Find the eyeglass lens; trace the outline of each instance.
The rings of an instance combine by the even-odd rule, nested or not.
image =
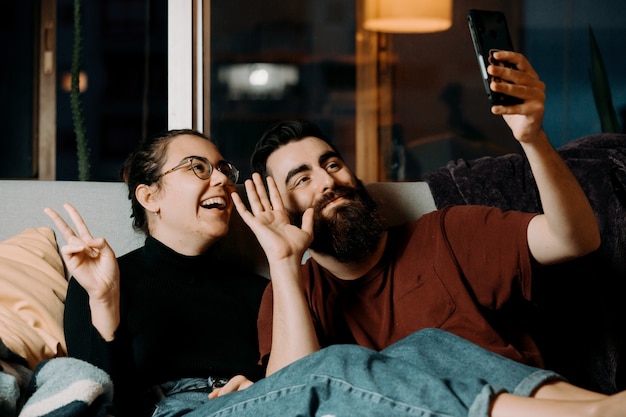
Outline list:
[[[190,158],[191,168],[194,172],[198,178],[205,180],[209,178],[212,172],[212,166],[208,162],[195,158]]]
[[[239,173],[239,171],[232,164],[225,161],[221,161],[217,164],[216,169],[224,174],[232,183],[236,183],[238,179]]]
[[[207,161],[202,160],[197,158],[191,158],[191,168],[199,179],[205,180],[209,179],[212,173],[213,166]],[[231,164],[225,161],[220,161],[215,168],[226,176],[232,183],[236,183],[238,179],[238,170]]]

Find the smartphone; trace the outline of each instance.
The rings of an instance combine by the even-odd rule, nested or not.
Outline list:
[[[492,77],[487,74],[487,68],[489,64],[502,65],[514,68],[516,67],[512,64],[495,60],[492,55],[495,50],[505,50],[514,51],[505,16],[502,12],[472,9],[468,11],[468,24],[472,40],[479,64],[485,90],[488,97],[492,105],[508,105],[521,104],[523,100],[512,96],[492,91],[489,86]],[[500,82],[502,81],[494,77],[494,81]]]

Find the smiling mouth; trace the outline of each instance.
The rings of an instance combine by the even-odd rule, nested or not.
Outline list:
[[[331,210],[345,203],[347,200],[345,197],[339,196],[326,204],[323,206],[321,211],[324,212]]]
[[[214,197],[203,201],[200,205],[202,208],[209,209],[218,209],[222,210],[226,208],[227,204],[226,200],[222,197]]]

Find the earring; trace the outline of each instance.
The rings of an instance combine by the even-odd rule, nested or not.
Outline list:
[[[156,211],[154,213],[153,211],[153,216],[156,217],[160,214],[158,213],[160,212]]]

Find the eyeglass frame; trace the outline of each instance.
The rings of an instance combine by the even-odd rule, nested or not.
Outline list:
[[[207,158],[195,155],[191,155],[183,158],[176,166],[160,174],[155,178],[155,182],[159,180],[164,176],[168,174],[176,171],[184,167],[189,164],[188,170],[193,171],[194,175],[202,181],[210,179],[214,169],[224,174],[232,185],[237,183],[239,176],[239,170],[231,163],[225,160],[221,160],[214,166]],[[194,167],[193,160],[196,159],[206,164],[209,172],[206,178],[201,177]],[[225,164],[231,168],[231,173],[234,178],[233,178],[224,172],[219,168]]]

